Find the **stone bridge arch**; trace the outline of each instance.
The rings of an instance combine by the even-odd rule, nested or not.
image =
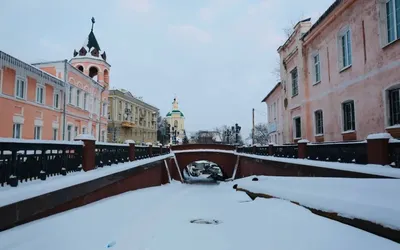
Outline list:
[[[237,159],[237,157],[235,154],[235,147],[230,145],[206,144],[188,144],[184,145],[173,146],[171,149],[174,153],[181,173],[186,166],[193,162],[201,160],[206,160],[217,164],[221,169],[226,179],[232,177]]]

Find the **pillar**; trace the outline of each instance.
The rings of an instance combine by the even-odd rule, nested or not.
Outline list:
[[[307,145],[309,142],[308,140],[302,139],[297,142],[298,144],[298,157],[299,159],[303,159],[307,158]]]
[[[128,155],[129,153],[129,161],[134,161],[135,159],[135,141],[131,140],[127,140],[126,139],[125,144],[129,144]]]
[[[378,134],[372,134],[367,137],[367,146],[368,164],[373,164],[386,165],[390,164],[389,153],[389,140],[391,137],[391,135],[387,133],[380,133]]]
[[[148,153],[149,157],[152,157],[152,147],[151,143],[148,147]]]
[[[94,136],[93,135],[85,134],[80,134],[73,140],[78,141],[82,141],[84,145],[82,149],[82,167],[85,172],[88,171],[95,169],[95,155],[96,143],[95,145],[96,140]]]
[[[273,155],[273,147],[274,147],[272,143],[270,143],[268,149],[268,155],[271,156]]]

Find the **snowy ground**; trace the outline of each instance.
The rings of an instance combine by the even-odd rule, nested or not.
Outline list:
[[[186,185],[178,183],[130,192],[94,203],[90,205],[72,210],[8,230],[0,233],[0,250],[29,250],[33,249],[50,250],[86,250],[107,249],[108,244],[112,250],[189,250],[254,250],[259,249],[284,250],[331,250],[361,249],[365,250],[388,249],[400,249],[399,244],[337,222],[315,215],[303,208],[280,199],[259,199],[252,201],[242,192],[235,192],[232,188],[233,182],[216,185]],[[220,220],[219,225],[196,224],[189,223],[194,219]]]
[[[258,176],[259,181],[251,181],[252,178],[246,178],[235,181],[239,187],[243,188],[255,193],[262,193],[289,200],[295,201],[305,206],[318,209],[329,212],[335,212],[345,217],[362,219],[374,222],[398,230],[400,229],[400,202],[398,192],[400,189],[400,180],[396,179],[363,179],[337,178],[281,177],[276,177]]]

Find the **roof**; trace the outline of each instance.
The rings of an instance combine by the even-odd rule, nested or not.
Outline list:
[[[111,89],[113,90],[109,90],[109,98],[113,98],[118,97],[127,100],[129,100],[138,104],[140,104],[147,107],[147,108],[152,109],[158,112],[159,110],[157,107],[144,101],[139,97],[134,96],[131,92],[124,89]]]
[[[307,36],[315,29],[328,17],[330,13],[338,7],[343,1],[344,0],[335,0],[335,1],[319,18],[312,26],[302,37],[301,39],[304,40],[305,37]]]
[[[295,30],[292,33],[285,42],[284,44],[278,47],[278,51],[279,51],[289,43],[289,42],[293,37],[296,32],[296,28],[300,23],[307,22],[311,21],[311,18],[308,18],[304,19],[295,24],[293,28]]]
[[[278,82],[274,87],[267,95],[262,101],[262,102],[266,102],[267,98],[269,98],[272,94],[281,84],[281,82]]]
[[[90,33],[89,33],[87,45],[86,45],[89,49],[90,52],[91,48],[93,48],[98,49],[96,50],[101,51],[100,47],[95,36],[93,32],[93,31],[92,29]]]
[[[184,117],[183,111],[182,113],[180,110],[173,110],[170,112],[168,112],[166,116],[169,117],[173,115],[171,114],[179,113],[181,117]]]

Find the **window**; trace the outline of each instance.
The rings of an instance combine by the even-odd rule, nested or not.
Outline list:
[[[75,137],[78,136],[79,130],[78,126],[75,126],[74,133]]]
[[[389,126],[400,124],[400,88],[396,88],[388,91],[389,105]]]
[[[17,98],[21,98],[24,99],[25,97],[26,85],[26,81],[24,79],[20,78],[17,77],[16,84],[16,96]]]
[[[20,124],[14,124],[13,127],[13,138],[21,139],[22,131],[22,125]]]
[[[58,129],[54,128],[53,129],[53,140],[58,140]]]
[[[69,97],[68,101],[69,99],[69,104],[72,104],[72,100],[73,90],[74,90],[72,86],[70,86],[69,91]]]
[[[342,69],[348,67],[352,64],[352,59],[351,40],[351,34],[350,29],[346,29],[346,30],[342,32],[339,36],[339,44],[340,52],[339,56],[340,68]]]
[[[40,85],[38,85],[36,89],[36,102],[42,104],[44,103],[44,86]]]
[[[84,93],[83,107],[85,111],[86,110],[88,109],[87,104],[87,98],[88,94],[86,93]]]
[[[293,119],[294,125],[294,138],[301,138],[301,118],[299,117],[297,117]]]
[[[315,116],[315,134],[318,135],[322,135],[324,133],[323,130],[323,114],[322,110],[317,110],[317,112],[316,110],[314,114]]]
[[[87,131],[86,127],[82,127],[82,134],[86,134],[87,132]]]
[[[59,109],[60,107],[60,102],[59,104],[60,100],[60,94],[61,93],[57,92],[55,93],[54,94],[54,108],[55,108]]]
[[[351,131],[355,130],[355,116],[354,101],[347,101],[342,104],[343,116],[343,131]]]
[[[289,73],[291,74],[292,84],[292,97],[294,97],[294,96],[298,95],[298,75],[297,68],[295,68]]]
[[[315,84],[320,82],[321,81],[320,68],[320,61],[319,54],[318,54],[313,57],[314,69],[314,82]]]
[[[101,133],[101,141],[104,142],[105,142],[105,133],[104,129]]]
[[[102,116],[105,117],[106,117],[107,113],[107,103],[103,103],[102,106]]]
[[[78,89],[76,92],[76,106],[79,107],[80,107],[80,97],[81,91]]]
[[[387,35],[387,42],[389,43],[400,38],[400,0],[387,0],[386,3],[386,15]]]
[[[34,138],[35,140],[39,140],[41,139],[41,135],[42,127],[38,126],[35,126],[34,129]]]
[[[72,140],[72,125],[68,125],[67,128],[67,140],[70,141]]]

